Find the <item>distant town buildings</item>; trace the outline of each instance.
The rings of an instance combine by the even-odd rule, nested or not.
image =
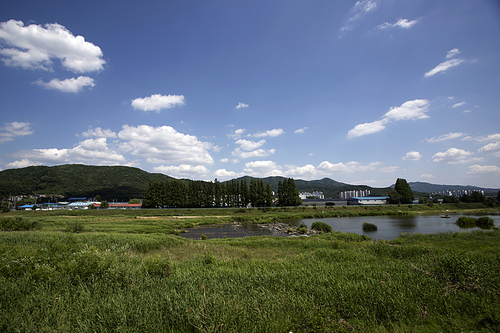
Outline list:
[[[339,198],[345,200],[354,197],[365,197],[370,195],[370,190],[353,190],[349,191],[339,192]]]
[[[313,191],[312,193],[308,192],[299,192],[299,195],[302,201],[303,200],[310,198],[324,199],[324,195],[322,191]]]
[[[484,191],[482,190],[444,190],[446,191],[442,191],[431,193],[431,196],[436,196],[434,195],[443,196],[453,196],[457,198],[459,198],[463,196],[464,195],[469,195],[469,196],[473,194],[473,192],[478,192],[484,195]]]

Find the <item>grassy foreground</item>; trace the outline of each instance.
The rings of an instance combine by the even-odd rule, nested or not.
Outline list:
[[[233,211],[221,210],[199,211],[126,211],[23,213],[27,220],[37,220],[38,231],[0,231],[0,332],[307,332],[500,332],[500,230],[430,235],[406,235],[391,241],[371,241],[365,236],[338,232],[298,238],[254,237],[239,239],[188,240],[169,233],[199,224],[235,221],[241,216],[254,221],[268,221],[284,214],[297,214],[291,211]],[[182,219],[183,215],[198,215],[198,218]],[[153,219],[140,219],[136,217],[161,217]]]
[[[0,232],[0,332],[231,332],[413,332],[460,331],[491,332],[500,330],[500,268],[500,231],[428,235],[405,236],[389,242],[384,241],[372,242],[362,236],[338,233],[296,238],[258,237],[201,241],[191,241],[173,235],[147,234],[63,233],[62,232]]]

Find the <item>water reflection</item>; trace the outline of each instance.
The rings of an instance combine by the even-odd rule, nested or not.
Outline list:
[[[402,233],[420,233],[425,234],[451,232],[464,232],[485,229],[478,226],[474,226],[470,228],[462,228],[457,225],[456,220],[464,214],[450,214],[450,218],[443,218],[439,215],[392,216],[349,217],[310,219],[300,219],[286,221],[297,227],[303,222],[309,229],[313,222],[320,221],[329,224],[334,231],[349,232],[365,235],[373,239],[384,239],[388,240],[396,238]],[[362,231],[362,227],[363,221],[377,225],[378,230],[369,232]],[[488,214],[494,221],[495,227],[500,225],[500,214]],[[467,216],[474,216],[468,213]]]

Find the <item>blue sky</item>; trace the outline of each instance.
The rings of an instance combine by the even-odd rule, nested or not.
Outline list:
[[[397,178],[443,184],[456,184],[500,188],[500,2],[493,0],[440,0],[278,1],[145,1],[118,1],[6,1],[0,12],[0,169],[75,163],[91,165],[127,165],[180,178],[211,180],[226,180],[246,175],[257,177],[282,176],[308,180],[329,178],[348,183],[384,187],[393,184]]]

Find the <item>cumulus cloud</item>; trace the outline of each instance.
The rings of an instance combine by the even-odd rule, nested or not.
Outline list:
[[[242,139],[240,139],[236,141],[235,144],[239,144],[242,150],[249,151],[259,148],[267,142],[265,140],[261,140],[258,142],[256,142],[248,140]]]
[[[458,49],[454,49],[450,50],[447,54],[446,59],[451,59],[438,64],[436,67],[429,71],[425,73],[425,77],[429,77],[441,72],[444,72],[451,68],[455,67],[465,62],[465,60],[463,59],[458,58],[454,58],[456,56],[460,53]]]
[[[163,109],[168,109],[177,106],[185,104],[185,99],[183,95],[168,95],[154,94],[149,97],[141,98],[137,98],[132,100],[131,104],[134,109],[145,111],[156,111],[158,112]]]
[[[164,126],[154,127],[146,125],[140,125],[136,127],[127,125],[123,125],[121,131],[117,134],[120,139],[125,141],[120,147],[125,151],[130,151],[132,155],[146,157],[147,162],[161,164],[189,164],[193,165],[204,164],[213,164],[213,160],[208,150],[214,148],[212,143],[199,141],[195,136],[180,133],[170,126]]]
[[[417,99],[416,100],[408,101],[397,107],[393,107],[386,113],[384,115],[381,120],[374,121],[374,122],[359,124],[349,131],[347,135],[349,139],[381,131],[385,129],[385,125],[391,122],[403,120],[411,120],[424,119],[430,117],[426,114],[429,107],[429,100]]]
[[[481,153],[489,153],[494,154],[495,157],[500,157],[500,140],[499,142],[491,143],[487,144],[479,149],[478,152]]]
[[[468,159],[473,153],[462,149],[454,148],[450,148],[445,152],[439,152],[433,155],[433,162],[446,162],[450,164],[457,164],[466,163],[475,160],[479,159]]]
[[[266,136],[272,137],[276,137],[282,134],[284,134],[284,130],[280,128],[278,129],[276,129],[268,130],[264,132],[259,132],[255,134],[248,134],[248,136],[253,137],[268,137]]]
[[[241,148],[236,148],[232,153],[232,155],[238,158],[244,158],[242,159],[257,157],[264,157],[269,156],[275,153],[275,149],[266,150],[262,149],[257,149],[252,151],[246,152],[247,151],[242,151]]]
[[[233,171],[227,171],[227,170],[223,168],[224,169],[219,169],[214,172],[213,175],[214,176],[217,178],[222,179],[227,179],[241,177],[245,175],[244,173],[237,173]]]
[[[238,109],[243,108],[248,108],[249,106],[250,105],[240,102],[239,102],[237,106],[234,108]]]
[[[53,60],[57,59],[65,69],[77,73],[82,73],[102,70],[105,62],[102,58],[103,54],[99,47],[87,41],[81,36],[75,36],[67,29],[63,26],[56,23],[41,25],[32,24],[26,27],[22,21],[8,20],[10,21],[0,23],[0,38],[3,42],[3,46],[0,50],[0,54],[3,58],[4,63],[8,66],[25,68],[26,69],[34,69],[51,70],[53,66]]]
[[[97,127],[94,129],[91,127],[89,127],[88,131],[82,133],[81,135],[84,137],[91,137],[95,136],[96,137],[113,138],[117,138],[117,134],[111,130],[109,129],[104,129],[104,131],[101,127]]]
[[[48,165],[74,163],[84,163],[98,165],[116,165],[126,162],[125,157],[114,150],[108,148],[106,138],[84,140],[73,148],[69,149],[59,149],[55,148],[45,149],[35,149],[28,151],[21,151],[15,154],[17,156],[21,158],[21,161],[16,161],[8,164],[8,167],[19,167],[33,165],[50,164]]]
[[[423,174],[419,177],[424,178],[426,178],[430,179],[434,178],[434,175],[430,174]]]
[[[419,19],[417,19],[410,21],[406,19],[399,19],[398,21],[392,24],[387,22],[386,22],[376,27],[379,29],[386,29],[398,27],[401,28],[408,29],[412,27],[417,23],[418,23]]]
[[[473,139],[479,142],[485,142],[500,141],[500,133],[494,133],[496,134],[492,134],[485,136],[480,136]]]
[[[34,133],[33,132],[30,127],[30,123],[26,122],[19,122],[15,121],[10,123],[4,122],[4,127],[0,128],[0,144],[7,142],[12,141],[17,137],[30,135]]]
[[[309,164],[306,165],[301,167],[292,165],[286,165],[287,170],[285,171],[285,175],[289,177],[299,177],[303,179],[310,179],[317,175],[318,173],[316,169],[313,165]]]
[[[165,166],[163,165],[152,168],[154,172],[158,172],[172,176],[177,177],[197,177],[201,176],[208,175],[209,171],[205,166],[199,165],[194,166],[186,164],[182,164],[178,166]]]
[[[34,83],[39,85],[47,89],[58,90],[63,92],[76,93],[80,92],[84,87],[95,87],[94,79],[86,76],[80,76],[77,78],[72,78],[63,80],[53,79],[48,82],[44,82],[40,80],[35,81]]]
[[[281,171],[281,167],[276,165],[276,163],[272,161],[254,161],[245,163],[245,166],[243,172],[248,175],[256,177],[277,176],[284,176],[283,172]]]
[[[332,172],[338,172],[351,173],[361,171],[370,171],[377,170],[375,169],[383,163],[380,162],[375,162],[367,164],[363,164],[359,162],[352,161],[345,163],[340,162],[335,164],[333,164],[327,161],[323,161],[318,165],[318,169],[322,171],[331,173]]]
[[[299,129],[298,129],[294,131],[294,134],[304,133],[306,129],[307,131],[308,127],[304,127]]]
[[[228,137],[232,139],[237,140],[241,137],[246,130],[244,129],[238,129],[233,132],[229,134],[227,134]]]
[[[406,154],[402,159],[404,160],[411,161],[415,161],[419,160],[422,156],[419,152],[415,151],[411,151],[407,153]]]
[[[471,175],[490,174],[496,174],[500,173],[500,167],[495,165],[486,165],[482,166],[477,164],[469,167],[469,171],[466,173]]]
[[[436,137],[425,139],[425,141],[432,143],[438,142],[455,139],[460,137],[464,135],[464,133],[459,132],[457,133],[450,133],[442,135],[436,138]]]

